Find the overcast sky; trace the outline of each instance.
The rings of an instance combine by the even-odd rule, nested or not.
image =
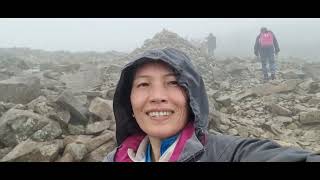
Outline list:
[[[229,52],[245,54],[249,52],[252,56],[252,49],[257,35],[261,26],[265,26],[271,29],[275,33],[280,45],[281,52],[289,54],[295,53],[302,54],[320,53],[318,49],[320,46],[320,19],[315,19],[291,18],[287,19],[279,18],[267,19],[257,18],[204,18],[166,18],[162,19],[146,18],[138,19],[132,18],[126,19],[114,18],[116,19],[100,18],[57,19],[37,18],[32,19],[26,18],[2,18],[0,21],[0,48],[23,47],[53,51],[59,50],[74,51],[95,51],[102,52],[112,50],[124,52],[131,52],[136,48],[141,46],[146,39],[151,38],[164,28],[174,32],[185,38],[201,39],[206,37],[211,32],[217,36],[217,53]]]

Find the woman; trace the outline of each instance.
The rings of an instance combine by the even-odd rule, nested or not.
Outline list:
[[[189,58],[182,52],[172,48],[166,48],[157,50],[150,50],[126,65],[122,71],[116,90],[113,103],[116,122],[116,136],[118,147],[107,155],[104,161],[111,162],[159,162],[218,161],[228,162],[235,161],[320,161],[320,156],[308,151],[292,148],[282,147],[274,142],[267,140],[263,140],[224,135],[215,135],[207,133],[208,120],[208,100],[203,81],[199,74],[195,70]]]

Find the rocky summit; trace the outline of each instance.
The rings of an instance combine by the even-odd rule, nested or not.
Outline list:
[[[227,134],[237,136],[254,138],[271,139],[284,146],[291,146],[316,151],[320,151],[320,83],[319,79],[320,63],[281,57],[277,59],[277,69],[276,80],[263,81],[261,63],[253,57],[239,57],[213,58],[208,56],[202,45],[186,40],[176,33],[164,30],[145,40],[143,45],[128,54],[115,52],[97,53],[84,53],[50,52],[20,48],[0,50],[0,161],[20,161],[29,162],[33,161],[50,162],[93,162],[102,161],[106,154],[116,147],[115,136],[115,122],[112,103],[115,89],[122,67],[137,55],[149,49],[172,47],[182,50],[189,56],[204,79],[210,105],[209,120],[209,132],[219,134]]]

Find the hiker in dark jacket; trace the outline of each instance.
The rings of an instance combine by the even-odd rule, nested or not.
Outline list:
[[[170,48],[151,50],[147,51],[135,59],[125,66],[121,73],[120,79],[117,85],[114,97],[113,106],[116,123],[116,133],[117,147],[107,155],[104,161],[109,162],[152,162],[156,161],[165,162],[190,162],[188,161],[205,162],[276,161],[297,161],[301,162],[308,161],[320,161],[320,156],[306,150],[289,147],[282,147],[273,141],[250,138],[244,138],[237,136],[209,134],[207,130],[208,126],[208,116],[209,110],[208,103],[208,99],[202,77],[198,74],[187,55],[178,50]]]
[[[275,75],[275,67],[276,69],[275,62],[275,54],[277,55],[280,51],[278,42],[273,32],[264,27],[262,27],[259,34],[256,39],[254,47],[254,52],[257,57],[259,57],[262,64],[262,72],[263,70],[264,81],[268,81],[269,79],[267,65],[268,62],[271,75],[271,79],[273,80],[276,78]]]
[[[213,35],[211,32],[207,38],[207,44],[208,54],[210,57],[214,57],[214,52],[216,48],[216,37],[214,36]]]

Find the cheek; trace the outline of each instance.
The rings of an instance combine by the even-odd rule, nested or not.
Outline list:
[[[175,96],[177,100],[178,103],[179,101],[179,104],[186,106],[187,106],[188,96],[186,92],[183,88],[179,88],[179,89],[180,90],[176,91]]]
[[[171,93],[172,97],[172,99],[176,105],[177,106],[183,111],[187,111],[188,110],[187,106],[188,108],[187,100],[188,102],[188,97],[184,90],[183,89],[179,89]]]
[[[136,109],[142,108],[142,107],[144,103],[143,103],[145,98],[145,94],[135,91],[132,91],[130,98],[131,103],[133,111],[138,110]]]

